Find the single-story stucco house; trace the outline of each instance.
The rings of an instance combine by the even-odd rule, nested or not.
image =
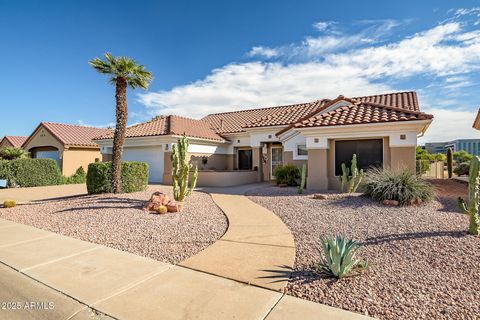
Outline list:
[[[183,133],[190,138],[189,156],[200,169],[198,186],[225,186],[271,180],[276,167],[283,164],[308,165],[307,188],[323,190],[338,188],[341,162],[349,163],[353,154],[357,154],[360,167],[379,166],[415,170],[415,149],[418,137],[426,131],[434,116],[421,112],[415,92],[400,92],[371,96],[349,98],[340,96],[332,100],[324,99],[306,103],[212,114],[198,120],[173,115],[156,117],[150,121],[129,127],[122,159],[148,162],[151,182],[169,183],[171,179],[171,147]],[[93,139],[100,145],[104,161],[111,158],[113,134],[109,134]]]
[[[7,147],[21,148],[23,144],[26,140],[29,137],[25,136],[4,136],[0,142],[0,149]]]
[[[47,122],[41,122],[22,145],[22,148],[28,152],[32,158],[50,158],[56,160],[64,176],[71,176],[81,165],[86,171],[89,164],[98,161],[102,158],[98,144],[92,141],[93,138],[106,134],[113,130],[107,129],[84,126]]]

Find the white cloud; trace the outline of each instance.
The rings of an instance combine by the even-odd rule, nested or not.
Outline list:
[[[461,138],[480,138],[480,132],[472,128],[476,113],[472,111],[462,110],[453,110],[434,108],[423,108],[423,111],[434,115],[434,119],[425,136],[419,139],[419,143],[449,141]]]
[[[321,98],[334,98],[340,94],[349,96],[374,94],[406,89],[422,91],[421,87],[398,86],[393,84],[414,77],[424,77],[436,79],[437,85],[427,88],[442,104],[422,104],[436,106],[434,124],[424,139],[439,138],[449,135],[458,137],[459,133],[438,129],[441,125],[450,126],[452,122],[446,123],[450,116],[462,123],[467,123],[468,112],[451,110],[452,114],[446,114],[447,110],[441,108],[458,105],[453,97],[443,96],[444,90],[449,92],[473,85],[467,74],[480,68],[480,33],[467,30],[463,23],[451,20],[425,31],[417,33],[394,42],[379,44],[383,30],[376,25],[355,34],[331,33],[313,37],[308,37],[300,43],[272,48],[259,46],[251,49],[249,56],[263,56],[274,60],[233,63],[215,69],[203,79],[165,91],[138,94],[139,101],[147,107],[151,114],[178,114],[198,118],[207,114],[249,108],[310,101]],[[399,24],[391,20],[383,20],[384,28],[390,30]],[[471,136],[473,131],[465,130],[465,135]],[[470,123],[466,128],[471,127],[472,117],[470,113]]]
[[[270,48],[261,46],[256,46],[252,48],[248,54],[248,56],[252,57],[256,56],[260,57],[271,58],[279,55],[279,53],[277,49]]]
[[[317,22],[312,25],[314,29],[315,29],[320,32],[322,32],[326,30],[332,23],[333,22],[325,21],[320,21],[318,22]]]

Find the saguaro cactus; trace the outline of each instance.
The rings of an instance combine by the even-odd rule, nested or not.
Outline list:
[[[350,170],[343,162],[341,166],[342,170],[342,175],[340,176],[341,186],[341,191],[345,193],[354,193],[357,189],[361,182],[363,178],[363,169],[358,170],[357,163],[357,157],[355,153],[352,158]]]
[[[301,180],[300,185],[299,185],[297,190],[299,194],[302,194],[304,190],[306,182],[306,174],[307,168],[306,164],[303,164],[302,167],[301,176]]]
[[[480,224],[478,210],[479,210],[480,182],[480,176],[479,172],[480,166],[480,159],[478,156],[474,156],[470,161],[469,182],[469,194],[468,205],[460,196],[458,199],[459,206],[462,211],[470,216],[469,223],[469,233],[475,235],[479,235],[480,229]]]
[[[447,151],[447,164],[448,178],[450,179],[452,178],[453,168],[453,152],[451,148],[448,148]]]
[[[182,138],[178,139],[178,143],[172,146],[171,161],[172,159],[172,181],[174,197],[175,201],[183,202],[185,198],[191,194],[196,185],[197,180],[198,176],[198,167],[191,164],[187,158],[187,154],[189,143],[187,138],[184,134]],[[193,175],[189,187],[189,172],[194,169]]]

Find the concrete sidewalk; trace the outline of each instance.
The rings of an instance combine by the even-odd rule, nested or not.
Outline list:
[[[288,282],[295,258],[295,249],[293,236],[288,228],[277,215],[263,207],[249,200],[244,194],[249,189],[257,187],[260,185],[248,185],[234,188],[211,188],[203,190],[210,193],[215,203],[220,207],[227,217],[229,222],[228,230],[223,237],[199,253],[180,263],[180,265],[212,274],[282,292]]]
[[[361,315],[291,297],[275,291],[257,287],[179,266],[175,266],[94,244],[63,236],[31,227],[0,219],[0,262],[18,272],[17,276],[8,276],[1,281],[12,284],[18,276],[27,276],[53,289],[63,297],[68,296],[80,303],[82,308],[74,305],[58,311],[64,313],[66,319],[85,319],[89,308],[116,319],[287,319],[369,319]],[[14,291],[7,299],[20,300],[30,299],[21,294],[17,297]],[[0,309],[0,318],[7,318],[7,311]]]

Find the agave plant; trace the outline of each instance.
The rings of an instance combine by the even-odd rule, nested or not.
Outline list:
[[[356,258],[356,254],[362,247],[354,240],[348,240],[339,235],[322,238],[320,242],[323,252],[321,261],[318,266],[320,271],[337,278],[342,278],[356,275],[360,272],[368,268],[368,264],[366,261]]]

